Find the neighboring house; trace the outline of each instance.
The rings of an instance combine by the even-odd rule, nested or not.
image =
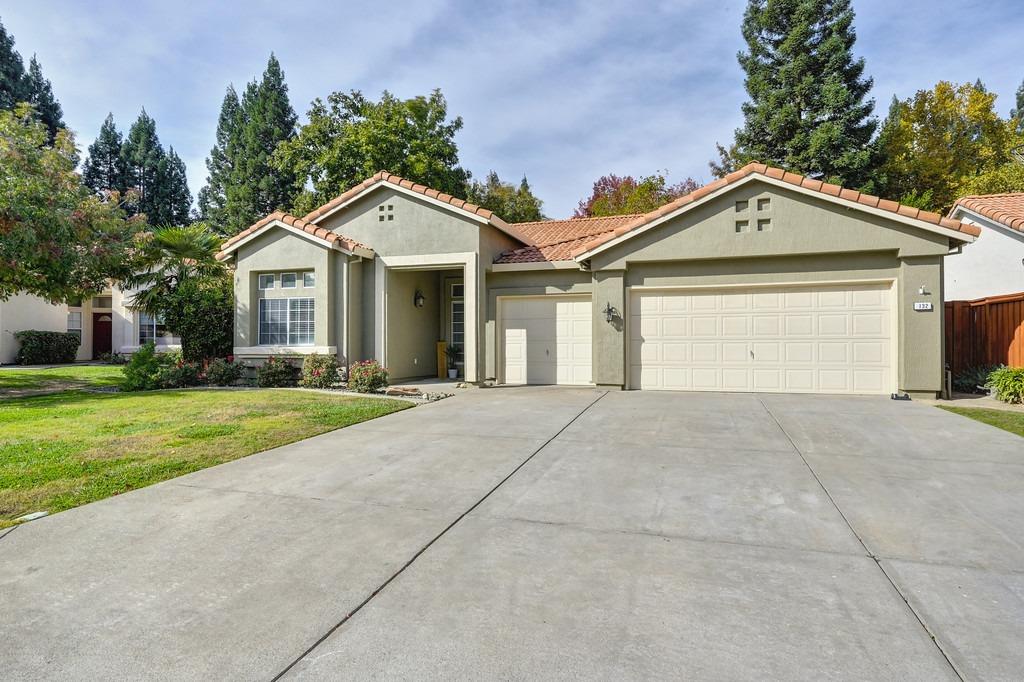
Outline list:
[[[19,346],[13,332],[24,330],[65,331],[77,333],[82,338],[76,360],[83,361],[97,359],[109,353],[131,354],[142,344],[152,339],[161,350],[180,349],[180,340],[169,334],[161,321],[130,308],[131,292],[126,292],[116,287],[112,287],[88,299],[62,304],[53,304],[33,295],[20,294],[0,303],[0,364],[14,363]]]
[[[235,355],[249,359],[322,353],[336,355],[342,363],[375,358],[387,366],[395,379],[437,375],[436,341],[455,343],[463,352],[460,374],[471,382],[595,385],[608,388],[889,394],[897,390],[934,398],[943,381],[943,259],[950,250],[974,241],[979,228],[769,167],[752,164],[646,215],[508,224],[490,211],[386,173],[379,173],[302,218],[275,212],[226,242],[217,257],[234,260],[236,301]]]
[[[967,222],[981,229],[983,237],[977,245],[950,255],[946,262],[945,283],[945,300],[970,300],[999,295],[1024,292],[1024,193],[1014,193],[963,197],[959,199],[949,214],[950,218]]]

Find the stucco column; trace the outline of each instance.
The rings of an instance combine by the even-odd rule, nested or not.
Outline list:
[[[923,256],[902,258],[900,265],[898,313],[900,333],[899,338],[900,355],[899,388],[911,395],[918,394],[932,397],[941,390],[944,364],[943,350],[944,340],[942,285],[942,256]],[[932,311],[914,311],[914,302],[932,303]],[[925,293],[919,293],[923,286]]]
[[[601,270],[593,273],[593,296],[592,300],[593,312],[593,382],[600,387],[622,389],[625,385],[626,349],[625,339],[627,322],[625,308],[625,270]],[[615,314],[611,322],[607,322],[605,310],[609,303],[615,310]]]

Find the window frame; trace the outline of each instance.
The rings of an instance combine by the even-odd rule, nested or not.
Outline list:
[[[314,288],[316,284],[316,280],[315,271],[305,271],[301,273],[302,288]],[[307,277],[310,279],[309,283],[307,283]]]
[[[296,289],[298,286],[298,277],[296,272],[282,272],[280,275],[280,287],[282,290],[287,289]],[[285,282],[285,278],[289,276],[292,278],[290,286],[286,286]]]
[[[258,305],[257,324],[257,346],[267,346],[311,347],[315,345],[316,306],[314,297],[302,296],[300,297],[274,298],[261,298]],[[283,312],[283,319],[274,319],[268,317],[273,314],[281,315]],[[308,313],[308,319],[301,319],[304,313]],[[272,306],[277,310],[267,310]],[[275,329],[267,329],[272,324]]]
[[[76,333],[81,344],[83,332],[83,320],[84,316],[82,310],[69,310],[67,314],[67,318],[66,331],[69,333]],[[73,314],[78,316],[78,326],[76,327],[72,326],[71,322]]]
[[[459,349],[457,358],[455,362],[456,367],[463,366],[465,358],[465,286],[464,282],[451,281],[449,285],[449,325],[448,334],[451,345],[457,345]],[[462,337],[460,341],[456,341],[456,323],[455,319],[456,309],[456,305],[462,306],[460,312],[462,318],[458,324],[462,327],[458,332]],[[456,287],[461,288],[462,294],[456,296]]]
[[[174,341],[175,337],[168,333],[165,323],[159,315],[152,316],[142,311],[136,311],[136,340],[139,347],[152,340],[156,347],[165,347],[175,345]],[[143,338],[143,329],[151,329],[151,337],[145,340]],[[163,328],[163,333],[159,332],[161,327]]]
[[[272,290],[276,288],[277,277],[275,273],[262,273],[258,275],[258,290]],[[264,278],[270,278],[270,286],[264,286]]]

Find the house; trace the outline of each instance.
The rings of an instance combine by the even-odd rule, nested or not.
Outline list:
[[[132,293],[113,286],[87,299],[61,304],[53,304],[31,294],[18,294],[5,301],[0,301],[0,364],[14,363],[19,346],[13,332],[24,330],[56,331],[77,333],[81,340],[76,360],[83,361],[98,359],[109,353],[131,354],[141,345],[152,339],[161,350],[180,349],[180,339],[169,334],[161,321],[131,308]]]
[[[945,300],[970,300],[993,296],[1024,292],[1024,193],[966,196],[958,200],[948,215],[951,219],[964,221],[980,229],[985,237],[977,245],[950,255],[946,262],[945,283]]]
[[[386,173],[377,174],[301,218],[278,212],[266,217],[224,244],[218,258],[233,261],[236,298],[235,355],[252,360],[317,353],[334,354],[344,363],[373,358],[386,365],[395,379],[437,375],[437,341],[454,344],[461,350],[460,373],[469,382],[589,385],[619,389],[749,391],[937,395],[943,380],[943,261],[948,252],[975,241],[979,227],[758,164],[752,164],[650,213],[643,215],[508,224],[490,211]]]

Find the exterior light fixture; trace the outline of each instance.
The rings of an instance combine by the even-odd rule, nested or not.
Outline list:
[[[414,297],[414,306],[418,308],[422,308],[425,303],[425,298],[420,290],[416,290]]]
[[[615,308],[607,301],[604,311],[606,322],[611,323],[615,319],[617,312]]]

